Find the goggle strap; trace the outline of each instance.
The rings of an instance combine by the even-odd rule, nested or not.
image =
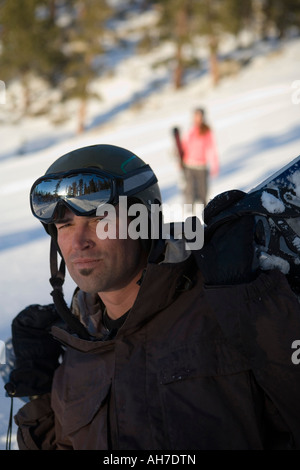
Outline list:
[[[56,243],[51,236],[50,253],[50,267],[51,275],[50,282],[53,288],[62,290],[63,282],[64,284],[65,274],[65,263],[62,257],[61,261],[60,266],[58,270],[57,253],[57,248]]]
[[[64,282],[65,272],[65,263],[63,259],[62,259],[60,264],[60,268],[58,270],[57,255],[57,247],[55,241],[51,238],[50,255],[50,259],[51,275],[50,282],[53,288],[51,294],[58,314],[62,319],[68,326],[70,328],[71,332],[76,334],[83,339],[90,340],[90,336],[87,330],[77,317],[75,317],[67,305],[65,301],[63,293],[62,286]]]
[[[124,194],[129,195],[136,193],[145,189],[151,185],[157,182],[157,178],[149,166],[148,164],[144,171],[140,171],[133,175],[129,176],[123,180],[123,184]]]

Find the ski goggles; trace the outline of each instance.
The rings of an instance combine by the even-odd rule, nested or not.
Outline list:
[[[82,216],[87,216],[95,214],[98,207],[109,203],[117,205],[119,196],[132,196],[145,189],[157,182],[157,178],[148,164],[143,167],[133,171],[126,175],[122,176],[117,175],[94,168],[79,169],[66,172],[46,175],[38,179],[33,185],[30,192],[30,203],[32,212],[34,216],[44,223],[53,223],[55,220],[57,207],[62,204],[66,206],[77,215]]]

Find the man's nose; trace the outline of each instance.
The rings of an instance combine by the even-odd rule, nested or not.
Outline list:
[[[95,243],[93,239],[95,235],[95,234],[91,233],[91,231],[87,224],[79,224],[74,231],[72,241],[72,245],[73,249],[78,250],[82,250],[91,247],[95,245]]]

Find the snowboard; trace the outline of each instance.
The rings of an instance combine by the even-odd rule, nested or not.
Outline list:
[[[173,127],[172,129],[172,133],[175,143],[175,145],[177,152],[181,169],[183,166],[183,154],[184,156],[183,148],[181,142],[180,131],[178,127]]]
[[[277,268],[287,276],[294,291],[300,294],[300,155],[288,164],[246,193],[236,190],[224,192],[214,198],[207,206],[204,212],[205,236],[209,239],[218,227],[228,221],[247,215],[253,215],[255,220],[253,237],[256,255],[261,269],[265,270]]]

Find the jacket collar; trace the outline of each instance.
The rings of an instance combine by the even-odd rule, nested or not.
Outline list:
[[[192,279],[195,274],[196,267],[193,256],[183,248],[183,244],[179,243],[177,247],[172,244],[167,243],[162,254],[158,249],[156,252],[156,257],[152,257],[153,262],[149,261],[142,277],[140,289],[134,304],[130,311],[124,324],[118,332],[116,338],[129,334],[140,326],[141,323],[145,323],[160,311],[168,307],[182,291],[189,289],[192,285]],[[89,316],[94,317],[94,321],[101,321],[101,308],[98,296],[92,296],[77,289],[76,295],[73,301],[73,309],[78,316],[79,311],[84,322]],[[80,350],[90,350],[100,346],[98,341],[104,338],[91,337],[91,341],[80,339],[57,327],[53,327],[52,333],[63,343]],[[111,341],[101,341],[102,344],[107,343],[111,343]],[[80,302],[75,299],[80,297]],[[158,262],[154,262],[156,258]]]
[[[178,263],[162,263],[158,264],[152,263],[148,264],[144,274],[140,289],[135,302],[122,329],[122,334],[126,334],[136,328],[142,323],[154,316],[160,311],[168,307],[182,291],[188,289],[193,285],[189,283],[195,272],[195,266],[193,257],[190,257]]]

